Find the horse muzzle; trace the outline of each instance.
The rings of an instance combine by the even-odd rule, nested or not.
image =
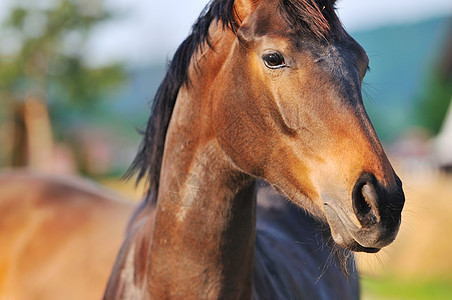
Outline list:
[[[352,194],[352,205],[345,205],[336,199],[329,197],[323,199],[324,210],[329,224],[334,241],[341,246],[352,251],[373,253],[378,252],[381,248],[390,244],[395,238],[398,232],[401,221],[401,213],[405,199],[400,179],[395,175],[395,188],[389,190],[381,186],[376,179],[374,175],[367,173],[363,173],[355,184]]]

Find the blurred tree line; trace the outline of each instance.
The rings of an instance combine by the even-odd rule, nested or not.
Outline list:
[[[445,117],[452,100],[452,20],[449,23],[449,29],[446,35],[445,43],[442,49],[440,56],[433,69],[428,80],[427,87],[425,94],[421,96],[421,101],[419,107],[418,114],[422,125],[435,135],[438,134],[441,129]]]
[[[106,92],[119,85],[125,78],[122,64],[114,64],[97,67],[88,65],[84,57],[84,47],[93,28],[100,23],[111,18],[112,14],[106,10],[102,0],[45,0],[39,1],[15,0],[4,22],[0,28],[0,36],[2,40],[0,47],[0,106],[0,163],[4,166],[30,166],[44,169],[52,154],[54,136],[63,137],[65,125],[65,112],[76,110],[89,114],[95,113],[96,104],[102,100]],[[54,127],[60,130],[55,132]]]

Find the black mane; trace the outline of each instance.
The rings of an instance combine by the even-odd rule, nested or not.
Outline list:
[[[175,104],[179,89],[185,84],[189,84],[188,71],[191,59],[198,49],[200,47],[206,43],[210,46],[208,35],[208,30],[210,25],[213,21],[222,22],[223,26],[235,30],[237,27],[234,17],[234,0],[230,0],[220,1],[212,0],[204,9],[196,22],[193,26],[191,33],[178,48],[169,66],[167,73],[158,89],[153,102],[151,110],[151,116],[148,121],[146,129],[136,157],[125,176],[128,179],[137,173],[137,182],[147,176],[149,180],[149,188],[146,200],[151,203],[155,203],[157,198],[161,169],[166,134]]]
[[[179,89],[184,85],[191,84],[188,75],[188,70],[192,58],[200,48],[207,44],[211,48],[208,33],[209,28],[212,22],[221,22],[224,28],[228,28],[234,32],[238,29],[234,4],[235,0],[211,0],[204,9],[192,28],[192,32],[179,47],[170,63],[166,75],[158,89],[151,108],[151,116],[148,121],[146,129],[143,133],[144,136],[140,145],[136,156],[124,178],[132,178],[136,173],[138,182],[147,176],[149,187],[146,199],[147,203],[156,203],[158,192],[162,161],[167,130],[175,104]],[[334,0],[280,0],[280,13],[294,30],[303,34],[309,34],[319,38],[326,39],[329,31],[336,29],[337,18],[334,12]]]

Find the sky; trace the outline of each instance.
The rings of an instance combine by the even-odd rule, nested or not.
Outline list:
[[[134,64],[168,59],[188,34],[192,25],[206,4],[208,0],[169,0],[165,1],[149,0],[105,0],[107,7],[116,12],[116,18],[101,25],[95,29],[86,50],[88,61],[94,64],[102,64],[117,60],[122,60]],[[412,22],[441,15],[447,15],[452,16],[452,0],[338,0],[337,5],[337,11],[346,29],[352,32],[358,30],[375,28],[392,24]],[[7,11],[7,7],[15,0],[0,0],[0,21]]]

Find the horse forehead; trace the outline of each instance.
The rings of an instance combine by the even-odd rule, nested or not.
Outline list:
[[[340,99],[348,99],[353,102],[360,99],[360,72],[358,66],[361,64],[358,62],[360,54],[343,43],[331,43],[322,45],[316,44],[304,45],[303,49],[299,50],[300,62],[307,62],[300,65],[301,74],[305,74],[303,78],[310,78],[306,82],[308,85],[314,82],[322,82],[328,85],[333,93]],[[309,73],[308,77],[305,76]]]
[[[321,59],[325,60],[330,66],[335,67],[340,67],[344,68],[351,67],[356,67],[356,63],[357,57],[356,53],[351,49],[347,47],[342,44],[338,43],[339,44],[330,44],[324,48],[322,54]]]
[[[361,54],[352,47],[349,46],[349,42],[339,42],[335,43],[330,43],[321,46],[315,45],[306,46],[307,51],[310,53],[315,64],[319,66],[321,70],[333,77],[342,81],[347,78],[355,80],[359,80],[358,62]]]

